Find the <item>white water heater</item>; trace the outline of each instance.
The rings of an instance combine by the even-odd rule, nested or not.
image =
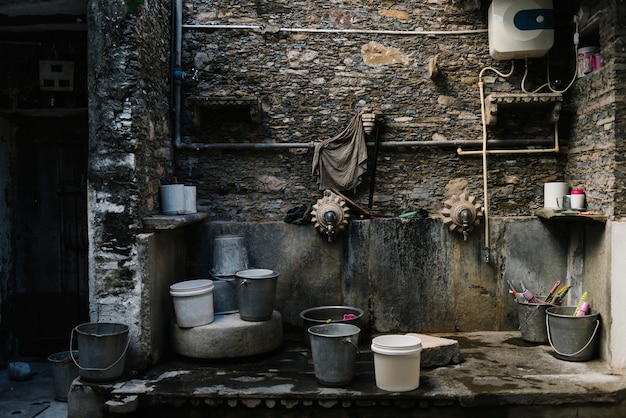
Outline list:
[[[554,44],[554,17],[552,0],[493,0],[488,11],[488,31],[490,54],[494,59],[505,60],[543,57]]]

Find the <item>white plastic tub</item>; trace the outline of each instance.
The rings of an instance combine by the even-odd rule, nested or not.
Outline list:
[[[213,322],[214,318],[213,293],[214,286],[212,280],[206,279],[198,279],[175,283],[170,286],[170,294],[173,299],[176,321],[179,327],[186,328],[201,326]]]
[[[377,337],[372,340],[371,349],[374,354],[374,362],[376,386],[383,390],[393,392],[403,392],[413,390],[419,388],[420,370],[420,365],[422,346],[420,338],[408,335],[386,335]]]

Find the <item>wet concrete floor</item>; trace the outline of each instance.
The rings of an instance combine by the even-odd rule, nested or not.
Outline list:
[[[80,396],[88,385],[90,393],[98,393],[98,402],[105,404],[105,416],[164,417],[194,417],[212,413],[223,413],[230,417],[293,417],[372,417],[383,416],[406,417],[455,416],[506,417],[572,417],[577,416],[610,418],[626,416],[626,370],[611,370],[602,360],[575,362],[558,359],[549,345],[528,343],[522,340],[519,332],[479,332],[436,335],[458,340],[460,347],[460,363],[421,370],[420,388],[409,392],[386,392],[376,387],[373,355],[369,349],[369,339],[361,344],[354,382],[344,387],[334,388],[319,384],[315,377],[310,351],[296,338],[287,338],[279,350],[252,358],[217,361],[190,359],[174,356],[165,359],[140,377],[104,384],[74,383],[70,400],[70,410],[79,411],[82,403],[88,402]]]

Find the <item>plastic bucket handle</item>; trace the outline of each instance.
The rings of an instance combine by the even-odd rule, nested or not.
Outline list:
[[[80,370],[87,371],[108,371],[119,363],[124,357],[127,350],[129,346],[130,340],[130,330],[127,335],[127,339],[125,347],[120,356],[113,364],[105,368],[88,368],[80,366],[76,360],[74,356],[72,348],[73,346],[73,341],[75,328],[73,328],[71,332],[70,343],[70,355],[72,359],[75,364]]]
[[[552,342],[551,336],[550,329],[548,325],[548,316],[546,316],[546,323],[547,335],[549,343],[556,353],[562,356],[569,357],[573,357],[583,352],[593,341],[597,331],[600,323],[599,319],[596,320],[596,324],[593,332],[590,339],[588,341],[581,349],[574,353],[570,354],[561,353],[557,350]]]

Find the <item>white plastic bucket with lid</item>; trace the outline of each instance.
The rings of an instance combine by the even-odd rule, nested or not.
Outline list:
[[[176,321],[179,327],[184,328],[190,328],[205,325],[213,322],[214,318],[213,293],[214,286],[212,280],[206,279],[195,279],[176,283],[170,286],[170,294],[173,299]]]
[[[420,370],[420,365],[422,346],[420,338],[409,335],[385,335],[376,337],[372,340],[371,349],[374,354],[374,362],[376,386],[382,390],[394,392],[403,392],[413,390],[419,388]]]

